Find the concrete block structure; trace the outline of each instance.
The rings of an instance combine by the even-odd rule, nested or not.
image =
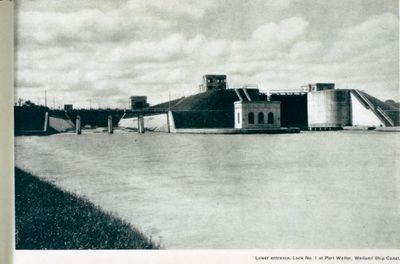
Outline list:
[[[141,109],[149,107],[149,104],[147,102],[147,96],[131,96],[130,99],[131,110],[134,110]]]
[[[321,91],[309,92],[307,95],[308,105],[307,103],[308,121],[308,125],[310,129],[316,128],[320,128],[324,129],[331,128],[340,128],[344,126],[351,126],[351,107],[350,92],[347,90],[323,90]]]
[[[399,123],[386,104],[375,98],[363,92],[356,89],[340,89],[336,90],[332,89],[322,90],[307,93],[307,103],[308,125],[309,129],[314,130],[338,129],[349,126],[356,127],[386,127],[395,126]]]
[[[276,101],[239,101],[234,103],[235,113],[235,128],[240,129],[257,129],[280,128],[280,102]]]
[[[203,75],[203,82],[200,86],[202,93],[159,104],[145,109],[148,105],[145,96],[137,96],[131,97],[132,111],[127,113],[120,121],[119,125],[128,129],[139,130],[138,121],[139,114],[143,115],[143,119],[147,130],[154,131],[185,131],[185,133],[229,133],[265,133],[280,132],[293,129],[327,130],[350,129],[346,127],[366,127],[370,129],[377,127],[400,126],[399,110],[362,91],[354,89],[335,89],[335,83],[318,83],[306,85],[297,90],[272,90],[260,92],[256,85],[246,85],[242,87],[227,89],[226,75]]]
[[[310,84],[302,86],[301,88],[306,91],[311,92],[322,91],[327,90],[331,90],[335,89],[335,84],[333,83],[317,83],[313,84]]]
[[[200,84],[199,86],[200,92],[202,92],[214,90],[225,90],[226,88],[226,75],[214,75],[206,74],[208,75],[203,75],[202,82],[201,86]]]

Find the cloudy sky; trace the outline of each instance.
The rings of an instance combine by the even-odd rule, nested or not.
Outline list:
[[[262,90],[277,89],[295,89],[307,83],[320,82],[335,82],[338,88],[354,88],[363,90],[383,100],[391,98],[399,101],[399,36],[398,1],[393,0],[222,0],[142,0],[23,0],[16,3],[16,97],[44,103],[44,91],[47,90],[49,106],[71,103],[78,107],[123,107],[128,105],[128,98],[132,95],[147,95],[151,104],[167,100],[170,91],[173,98],[196,93],[203,74],[210,73],[228,74],[228,83],[232,87],[246,83],[257,84]]]

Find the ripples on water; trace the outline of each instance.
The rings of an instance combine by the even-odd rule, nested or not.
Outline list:
[[[45,137],[16,137],[16,165],[54,183],[62,188],[86,197],[96,204],[112,212],[161,241],[166,248],[230,248],[234,249],[261,248],[400,248],[400,194],[399,158],[400,133],[358,132],[306,132],[299,134],[261,135],[187,135],[154,133],[138,134],[117,132],[116,134],[62,134]]]

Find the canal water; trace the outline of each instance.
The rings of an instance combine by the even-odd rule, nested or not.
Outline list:
[[[191,249],[336,248],[400,248],[400,169],[399,159],[400,133],[370,132],[304,132],[300,134],[262,135],[187,135],[156,133],[140,134],[116,131],[112,136],[105,133],[62,134],[45,137],[16,137],[16,165],[64,189],[84,197],[103,208],[128,221],[168,249]]]

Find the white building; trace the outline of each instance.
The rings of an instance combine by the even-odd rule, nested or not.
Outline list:
[[[278,128],[281,126],[280,117],[280,102],[276,101],[238,101],[234,103],[235,111],[235,128],[242,129],[259,129]]]

